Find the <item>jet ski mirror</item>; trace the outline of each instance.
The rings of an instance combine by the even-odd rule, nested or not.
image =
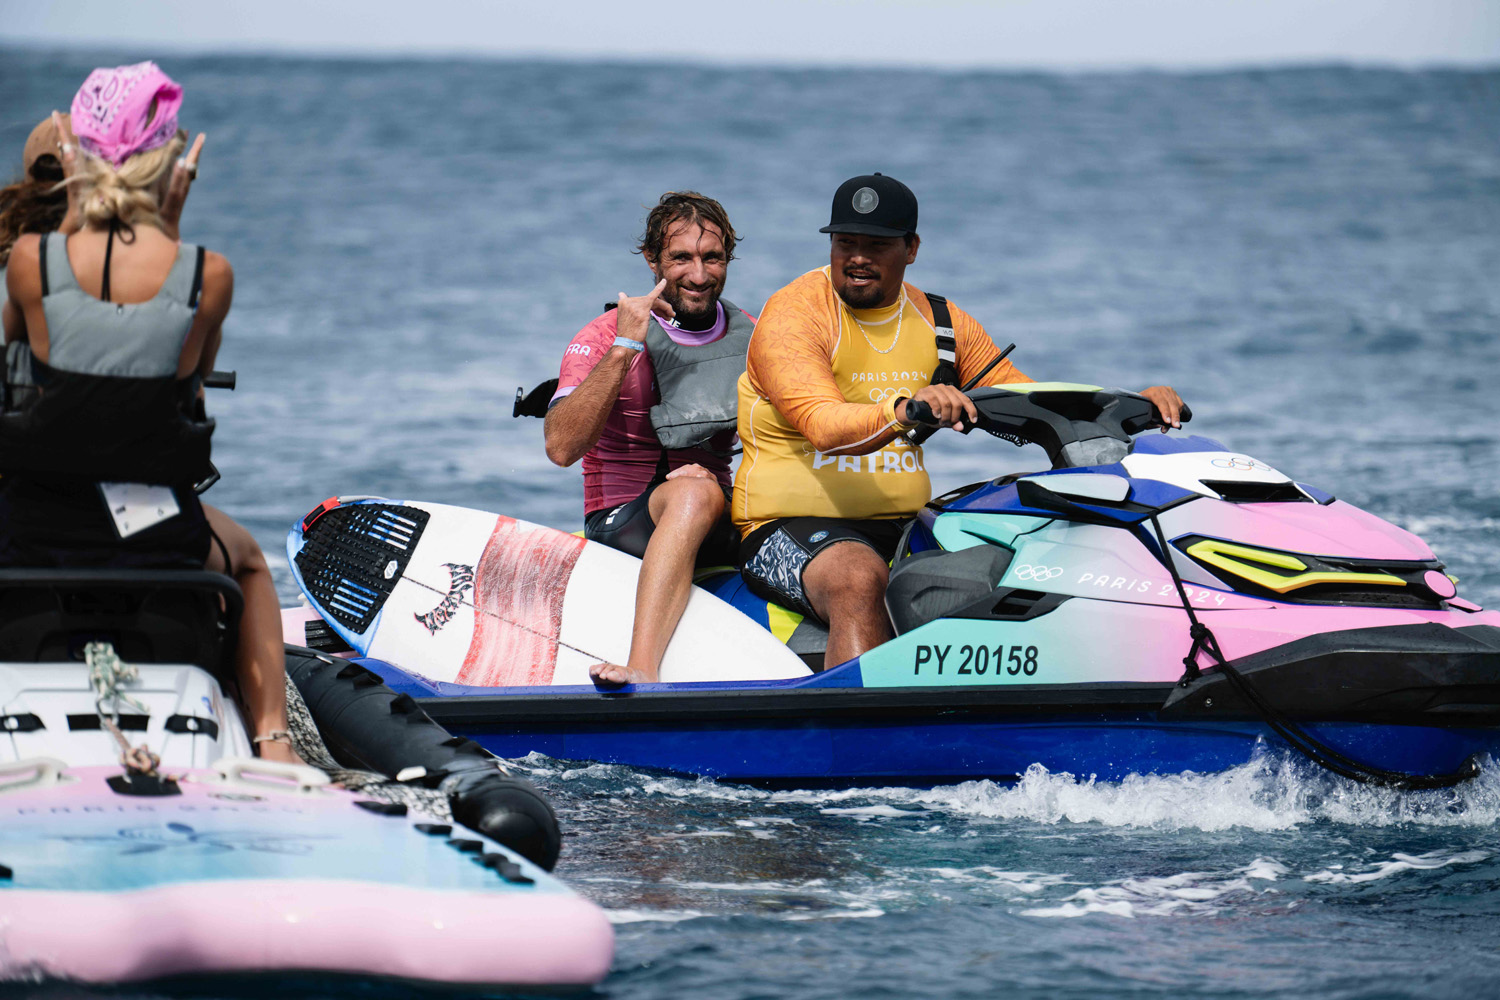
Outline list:
[[[1129,497],[1130,484],[1125,478],[1115,475],[1100,473],[1069,473],[1036,478],[1026,478],[1018,481],[1018,492],[1022,483],[1036,485],[1051,493],[1076,499],[1100,501],[1110,503],[1121,503]]]

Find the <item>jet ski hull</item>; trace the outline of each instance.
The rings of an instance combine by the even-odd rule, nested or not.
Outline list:
[[[974,779],[1013,780],[1034,764],[1083,777],[1118,780],[1132,773],[1210,772],[1233,767],[1280,743],[1273,729],[1214,672],[1188,684],[1161,682],[865,687],[859,660],[806,680],[638,685],[610,694],[586,687],[479,689],[425,681],[381,661],[361,660],[396,690],[411,694],[435,720],[506,758],[537,752],[560,758],[616,763],[767,785],[932,784]],[[1472,757],[1500,752],[1500,627],[1417,625],[1321,634],[1235,661],[1242,673],[1304,730],[1335,749],[1374,766],[1415,774],[1454,772]]]
[[[1052,470],[997,478],[951,491],[920,510],[897,546],[884,595],[894,637],[852,661],[812,676],[740,674],[731,664],[750,639],[772,634],[812,668],[822,667],[828,635],[794,610],[768,604],[736,573],[699,581],[693,601],[717,600],[742,613],[689,640],[674,635],[671,648],[683,652],[661,683],[602,693],[554,670],[547,681],[471,681],[417,656],[364,661],[394,688],[418,698],[434,718],[503,757],[539,752],[759,783],[856,784],[1014,778],[1033,764],[1083,777],[1221,770],[1281,743],[1336,773],[1385,785],[1434,788],[1472,775],[1471,760],[1500,750],[1500,615],[1465,600],[1435,552],[1409,532],[1207,438],[1130,437],[1154,426],[1152,404],[1133,394],[1084,386],[992,387],[971,393],[986,431],[1043,445]],[[557,596],[526,571],[491,581],[507,603],[474,600],[475,612],[512,631],[532,628],[534,603]],[[329,575],[331,589],[362,587],[380,601],[382,568],[401,567],[406,550],[396,546]],[[589,612],[622,604],[637,580],[622,570],[586,604]],[[330,533],[313,518],[292,529],[288,550],[301,559],[308,537]],[[332,620],[329,625],[360,654],[379,658],[382,652]],[[475,659],[491,655],[491,645],[466,646]]]

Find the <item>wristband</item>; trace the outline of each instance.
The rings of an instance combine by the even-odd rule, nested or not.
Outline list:
[[[643,342],[635,340],[622,336],[616,336],[613,342],[613,346],[622,347],[638,352],[644,351],[646,346]]]

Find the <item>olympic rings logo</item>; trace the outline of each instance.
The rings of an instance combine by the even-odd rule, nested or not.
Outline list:
[[[910,398],[913,394],[909,387],[902,387],[884,388],[882,389],[878,388],[869,390],[869,396],[873,403],[881,403],[892,396],[898,395]]]
[[[1028,564],[1023,564],[1014,569],[1013,574],[1018,580],[1037,582],[1044,582],[1058,577],[1064,572],[1063,568]]]
[[[1273,472],[1270,467],[1258,461],[1246,457],[1215,458],[1210,463],[1217,468],[1240,471],[1252,471]]]

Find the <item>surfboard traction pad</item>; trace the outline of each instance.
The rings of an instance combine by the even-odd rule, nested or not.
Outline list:
[[[303,545],[295,560],[309,597],[316,603],[320,611],[361,636],[368,630],[401,577],[431,515],[425,510],[400,504],[362,503],[332,508],[304,528]]]

